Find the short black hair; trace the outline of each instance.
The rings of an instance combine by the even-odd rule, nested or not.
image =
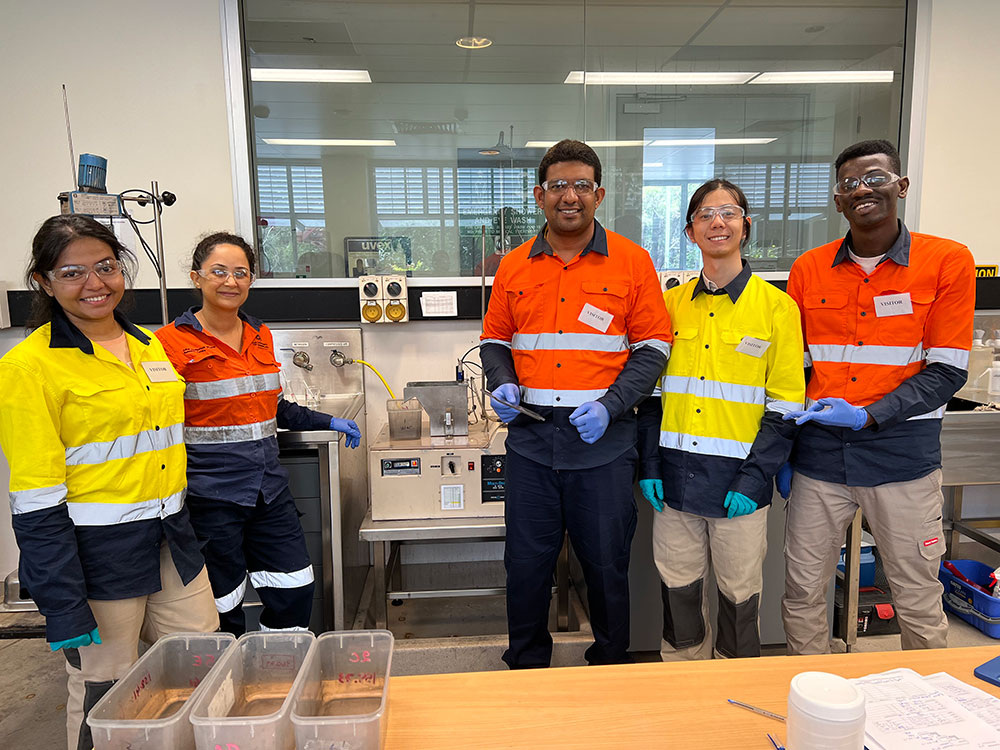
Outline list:
[[[714,178],[704,183],[692,194],[688,207],[686,217],[686,227],[691,227],[694,213],[701,205],[709,193],[719,189],[726,190],[732,194],[744,212],[743,223],[744,235],[741,241],[741,247],[745,246],[749,240],[749,218],[750,210],[747,198],[741,188],[735,184],[723,178]]]
[[[593,168],[595,182],[600,186],[602,177],[602,169],[600,160],[595,151],[585,143],[577,140],[563,139],[548,149],[541,161],[538,168],[538,185],[546,181],[547,171],[550,166],[558,163],[574,161],[583,163]]]
[[[207,258],[217,246],[225,244],[233,245],[242,249],[246,255],[249,271],[255,275],[256,254],[248,242],[241,236],[226,232],[217,232],[206,235],[199,241],[192,255],[191,270],[196,271],[201,269]]]
[[[105,243],[121,266],[127,289],[132,285],[136,270],[136,259],[133,253],[120,241],[109,227],[88,216],[80,214],[61,214],[49,218],[43,222],[32,240],[32,254],[25,276],[25,285],[33,291],[31,308],[27,328],[31,330],[51,321],[58,302],[46,293],[35,277],[54,269],[62,253],[73,241],[83,238],[92,238]]]
[[[901,160],[898,151],[894,145],[885,139],[873,139],[859,142],[844,149],[837,158],[835,164],[835,177],[839,175],[839,170],[847,161],[862,157],[882,154],[889,158],[893,173],[898,175],[902,174]]]

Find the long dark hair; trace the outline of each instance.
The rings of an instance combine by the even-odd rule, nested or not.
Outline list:
[[[32,240],[32,254],[25,275],[25,285],[34,292],[27,328],[31,330],[51,321],[58,302],[46,293],[35,277],[55,268],[62,253],[72,241],[82,238],[91,238],[99,240],[107,245],[121,266],[127,289],[131,289],[136,269],[136,259],[133,253],[121,243],[109,227],[88,216],[77,214],[52,216],[43,223]]]

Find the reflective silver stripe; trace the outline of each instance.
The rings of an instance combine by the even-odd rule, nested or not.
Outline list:
[[[135,521],[167,517],[182,509],[186,493],[186,489],[165,498],[148,500],[136,503],[90,503],[68,502],[67,506],[70,517],[76,526],[108,526]]]
[[[511,349],[511,342],[503,340],[491,339],[485,339],[480,342],[480,347],[486,344],[495,344]]]
[[[216,608],[219,613],[226,613],[239,606],[244,599],[247,585],[247,578],[245,577],[238,587],[222,597],[215,598],[215,604]]]
[[[674,432],[661,431],[659,443],[660,447],[704,455],[711,455],[741,459],[745,459],[749,454],[752,444],[735,440],[700,436]]]
[[[939,347],[933,347],[926,350],[926,360],[927,364],[936,363],[946,364],[964,370],[968,370],[969,351],[963,349]]]
[[[626,336],[594,333],[536,333],[532,334],[518,333],[512,337],[512,349],[522,351],[557,350],[612,352],[622,352],[628,350],[628,341]]]
[[[946,406],[942,405],[942,406],[930,412],[909,417],[906,421],[922,420],[927,419],[942,419],[945,413]]]
[[[65,449],[65,462],[67,466],[89,465],[100,464],[108,461],[133,457],[139,454],[154,451],[163,450],[183,443],[184,428],[182,424],[178,423],[158,430],[146,430],[134,435],[121,436],[111,441],[91,443]]]
[[[294,626],[283,628],[271,628],[261,623],[259,623],[260,632],[303,632],[309,630],[306,627]],[[333,746],[337,746],[335,742]]]
[[[629,348],[633,351],[643,347],[651,347],[664,354],[665,357],[669,358],[671,350],[671,344],[655,339],[649,339],[630,344]]]
[[[763,405],[765,401],[765,389],[761,387],[729,383],[711,380],[704,380],[694,377],[667,375],[662,378],[662,388],[664,392],[680,394],[689,394],[699,397],[710,398],[734,402]]]
[[[66,500],[67,492],[67,487],[65,483],[53,486],[26,490],[14,491],[9,492],[11,514],[16,515],[58,506]]]
[[[184,441],[189,444],[221,444],[259,440],[276,435],[276,420],[272,419],[261,422],[242,425],[204,427],[184,426]]]
[[[587,402],[596,400],[607,393],[607,389],[583,390],[571,390],[539,389],[522,387],[522,400],[527,405],[562,407],[577,407]]]
[[[661,389],[661,385],[657,384],[650,395],[650,397],[660,398],[662,392]]]
[[[786,414],[790,412],[803,410],[804,404],[801,402],[793,402],[776,400],[765,397],[766,404],[765,409],[771,411],[782,414]]]
[[[903,366],[924,360],[923,348],[922,343],[912,347],[900,346],[880,346],[825,344],[809,344],[809,351],[814,362],[822,361],[895,366]]]
[[[278,373],[261,374],[245,376],[209,382],[190,382],[186,383],[184,399],[189,400],[210,400],[228,398],[260,392],[276,390],[280,390],[281,386]]]
[[[804,360],[803,367],[811,367],[813,362],[811,354],[807,350],[804,354]]]
[[[255,588],[266,587],[288,589],[302,587],[314,581],[314,573],[311,565],[297,571],[286,572],[258,571],[249,573],[250,581]]]

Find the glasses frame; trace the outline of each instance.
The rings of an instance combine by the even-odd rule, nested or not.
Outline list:
[[[256,280],[256,276],[253,272],[247,271],[248,276],[244,279],[237,278],[236,271],[220,268],[207,269],[200,268],[194,270],[198,275],[204,279],[221,285],[227,282],[231,276],[236,284],[246,283],[251,284]],[[216,272],[223,272],[227,275],[223,278],[218,276]]]
[[[833,187],[833,195],[848,195],[854,192],[863,184],[870,189],[875,190],[883,188],[896,183],[901,179],[901,176],[886,170],[878,169],[874,169],[860,177],[845,178],[836,182]],[[887,174],[891,178],[889,182],[875,187],[871,186],[868,181],[869,176],[876,173]],[[840,187],[842,182],[847,180],[856,180],[857,182],[854,187],[846,191],[841,191]]]
[[[594,195],[600,186],[595,180],[581,179],[570,182],[565,180],[547,180],[541,183],[540,187],[546,192],[551,192],[556,195],[565,194],[570,188],[577,196],[585,196]],[[576,186],[586,184],[590,186],[590,192],[586,191],[580,192]],[[562,186],[559,186],[560,183],[566,183]]]
[[[716,207],[706,207],[697,209],[692,215],[691,219],[691,223],[711,223],[718,215],[724,222],[735,221],[742,221],[747,215],[741,206],[734,204],[726,204]],[[732,210],[734,209],[738,212],[738,216],[728,220],[720,215],[723,210]],[[703,212],[710,212],[709,216],[705,218],[698,215]]]
[[[51,282],[67,286],[85,285],[91,274],[95,274],[101,279],[111,279],[123,274],[123,268],[121,262],[115,258],[109,258],[89,266],[73,264],[58,267],[44,272],[44,274]],[[56,273],[67,269],[77,269],[84,275],[78,280],[69,280],[57,278]],[[108,264],[114,265],[110,273],[101,274],[96,267]]]

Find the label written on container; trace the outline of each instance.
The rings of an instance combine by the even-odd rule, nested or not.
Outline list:
[[[441,485],[441,507],[442,511],[464,510],[464,485]]]
[[[764,354],[769,347],[771,342],[746,335],[737,346],[735,351],[739,353],[747,354],[754,357],[759,358]]]
[[[230,671],[224,679],[215,695],[209,704],[207,712],[209,717],[214,718],[227,716],[235,703],[235,695],[232,671]]]
[[[899,293],[901,294],[884,295],[874,298],[876,317],[885,317],[912,314],[913,311],[910,293]]]
[[[283,670],[285,671],[294,669],[295,663],[295,656],[291,654],[266,654],[261,657],[260,665],[262,669],[273,670]]]

